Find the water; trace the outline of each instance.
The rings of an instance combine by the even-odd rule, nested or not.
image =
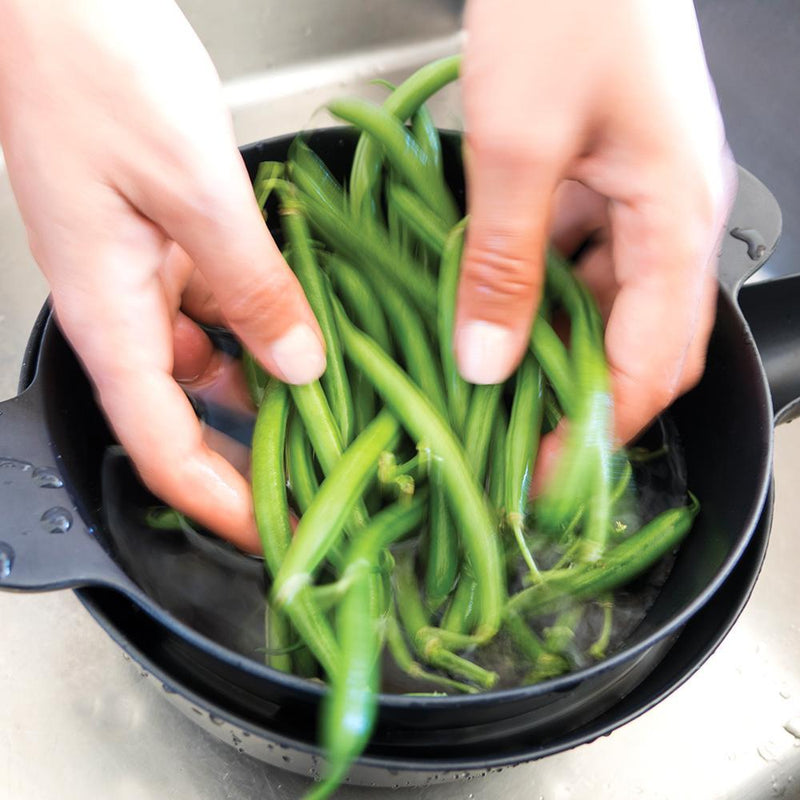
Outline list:
[[[70,530],[73,523],[73,517],[70,511],[60,506],[57,506],[44,511],[40,519],[43,529],[51,534],[63,534]]]
[[[64,486],[63,481],[58,473],[54,469],[45,467],[38,467],[33,470],[32,479],[39,488],[60,488]]]
[[[14,551],[10,544],[4,542],[0,542],[0,580],[9,577],[13,569],[14,555]]]
[[[229,649],[258,661],[263,660],[266,583],[262,561],[242,554],[233,547],[201,531],[156,531],[145,525],[144,512],[156,502],[135,477],[127,458],[118,450],[111,449],[103,465],[103,504],[107,517],[105,529],[120,565],[149,596],[180,620]],[[633,530],[667,508],[685,503],[686,475],[679,438],[669,419],[662,421],[642,444],[652,451],[668,444],[666,456],[634,466],[635,492],[630,493],[621,514]],[[672,560],[667,558],[645,575],[614,596],[611,631],[605,655],[619,651],[635,632],[668,576]],[[499,688],[520,685],[531,666],[504,635],[499,635],[493,644],[470,656],[483,665],[500,673]],[[589,665],[593,660],[585,652],[603,628],[604,610],[599,603],[589,603],[576,627],[574,640],[568,649],[571,670]],[[442,688],[407,677],[385,656],[383,691],[402,692],[424,692]],[[542,636],[553,621],[552,616],[533,621],[533,628]],[[510,590],[521,588],[524,569],[520,571]],[[64,519],[52,509],[55,522]]]

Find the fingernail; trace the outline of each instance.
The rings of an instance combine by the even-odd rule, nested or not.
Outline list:
[[[320,341],[310,326],[303,324],[297,324],[292,327],[280,338],[272,344],[271,355],[275,365],[286,382],[299,385],[308,383],[320,377],[326,368],[326,360]]]
[[[459,370],[464,380],[476,384],[494,384],[506,380],[513,367],[513,335],[511,330],[503,326],[484,321],[472,321],[459,326],[456,337],[456,351]]]

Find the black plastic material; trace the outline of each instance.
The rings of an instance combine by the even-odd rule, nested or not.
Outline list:
[[[742,287],[739,297],[739,303],[751,327],[768,379],[777,422],[787,422],[800,415],[800,347],[797,342],[800,329],[800,275]]]
[[[451,743],[480,752],[482,741],[499,741],[507,734],[544,742],[583,728],[632,695],[652,671],[672,658],[670,646],[687,626],[723,590],[764,514],[770,475],[773,418],[769,391],[754,340],[734,300],[740,281],[770,253],[781,226],[772,196],[757,180],[744,173],[732,225],[758,241],[752,246],[740,238],[723,243],[722,270],[729,291],[720,294],[706,373],[699,386],[674,406],[673,415],[685,447],[689,484],[702,501],[702,510],[656,602],[625,648],[600,664],[535,686],[465,697],[429,698],[382,695],[379,720],[372,747],[381,754],[430,756],[418,744]],[[102,459],[111,440],[81,369],[52,321],[43,317],[32,334],[38,374],[24,396],[0,406],[0,455],[35,465],[57,467],[64,488],[39,489],[49,500],[22,490],[24,469],[2,491],[2,505],[14,511],[1,522],[0,539],[14,553],[11,564],[0,555],[0,587],[28,589],[95,583],[108,588],[81,589],[80,597],[99,618],[110,603],[128,608],[124,634],[131,637],[147,628],[149,640],[176,673],[181,669],[192,686],[225,685],[224,699],[233,714],[248,709],[259,716],[266,730],[292,724],[297,733],[313,731],[321,687],[277,672],[204,637],[171,615],[122,573],[102,509],[100,483]],[[312,135],[312,145],[340,178],[352,158],[355,139],[350,133],[334,130]],[[35,527],[50,499],[73,514],[74,524],[65,534],[51,534]],[[245,147],[243,155],[252,175],[259,161],[285,158],[290,138]],[[445,169],[451,184],[463,200],[458,141],[445,139]]]
[[[604,713],[576,728],[544,736],[527,731],[508,731],[504,720],[486,728],[488,743],[478,747],[451,746],[451,730],[429,732],[430,744],[423,753],[415,749],[388,749],[373,740],[352,772],[351,781],[360,783],[359,766],[401,771],[403,783],[428,782],[433,774],[500,768],[552,755],[603,736],[641,715],[673,692],[701,667],[731,629],[750,597],[766,553],[772,517],[772,491],[752,539],[728,578],[705,606],[681,630],[669,652],[639,684]],[[218,677],[214,671],[190,670],[191,658],[175,658],[160,626],[117,593],[83,589],[78,594],[96,620],[139,665],[162,682],[168,692],[180,692],[191,704],[193,715],[205,713],[218,724],[221,719],[277,747],[288,759],[297,753],[320,754],[313,726],[299,724],[291,718],[281,719],[281,707],[276,704],[253,704],[252,697]]]

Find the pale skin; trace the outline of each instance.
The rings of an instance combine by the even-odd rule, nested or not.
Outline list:
[[[236,146],[214,66],[173,0],[0,0],[0,141],[34,256],[50,284],[59,323],[86,367],[107,417],[143,479],[158,496],[245,549],[258,550],[247,480],[207,444],[182,388],[200,388],[222,378],[241,390],[196,322],[228,324],[268,370],[287,382],[304,383],[320,376],[326,363],[319,330],[297,282],[264,227]],[[569,252],[593,233],[597,245],[586,250],[578,268],[597,295],[607,320],[606,345],[612,371],[617,437],[624,442],[700,378],[713,319],[716,247],[734,192],[734,171],[689,0],[619,0],[613,4],[582,0],[553,3],[516,0],[470,0],[465,19],[468,36],[463,80],[468,150],[468,193],[471,221],[459,293],[455,339],[458,364],[465,378],[482,384],[502,380],[514,370],[525,345],[543,279],[542,252],[548,238]]]

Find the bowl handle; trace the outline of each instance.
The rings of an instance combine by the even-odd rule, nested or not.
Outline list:
[[[106,552],[83,519],[70,494],[66,481],[53,461],[53,456],[43,421],[39,388],[35,382],[21,394],[0,404],[0,561],[0,589],[39,591],[94,584],[109,586],[130,593],[137,589]]]
[[[765,263],[774,251],[782,231],[782,214],[776,198],[762,182],[742,167],[738,167],[738,192],[722,239],[719,260],[719,280],[722,287],[735,299],[738,295],[743,283]]]
[[[775,249],[781,233],[782,219],[777,200],[756,177],[739,167],[739,189],[723,241],[719,267],[721,284],[739,304],[755,341],[769,384],[776,424],[789,421],[800,415],[800,274],[744,285],[744,281],[764,264]]]

